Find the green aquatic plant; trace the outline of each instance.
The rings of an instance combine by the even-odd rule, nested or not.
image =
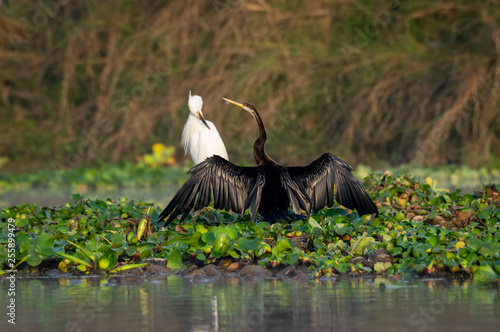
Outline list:
[[[0,211],[0,264],[7,270],[8,221],[14,221],[16,267],[23,272],[34,272],[56,267],[62,272],[85,273],[109,273],[123,271],[150,258],[166,259],[168,268],[176,272],[192,264],[202,265],[225,261],[236,262],[245,259],[267,268],[301,265],[307,266],[311,275],[320,276],[379,274],[409,276],[430,275],[470,277],[479,282],[496,281],[500,276],[500,202],[499,185],[489,185],[472,195],[439,188],[434,180],[390,175],[386,173],[371,175],[365,179],[364,186],[379,206],[379,216],[373,220],[360,218],[357,213],[336,206],[313,213],[309,219],[285,223],[251,222],[250,216],[207,208],[200,213],[193,214],[180,224],[176,220],[168,228],[162,228],[156,221],[162,209],[154,204],[139,201],[86,199],[80,195],[73,195],[71,202],[59,207],[44,207],[34,204],[23,204]]]

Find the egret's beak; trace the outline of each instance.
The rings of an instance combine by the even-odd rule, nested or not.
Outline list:
[[[210,130],[210,128],[207,123],[203,116],[202,112],[200,111],[196,114],[198,114],[198,117],[209,130]]]

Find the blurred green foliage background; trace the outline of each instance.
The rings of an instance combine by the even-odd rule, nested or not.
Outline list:
[[[155,141],[177,146],[176,161],[181,163],[180,136],[188,114],[187,101],[189,90],[204,97],[204,116],[216,124],[227,147],[230,160],[252,164],[251,143],[257,132],[252,117],[238,109],[223,104],[220,96],[254,104],[260,111],[269,131],[268,153],[278,161],[288,164],[308,163],[324,152],[332,152],[352,164],[393,165],[410,163],[417,165],[465,164],[474,167],[497,161],[500,154],[500,0],[469,1],[461,0],[386,1],[334,0],[304,1],[293,0],[147,1],[49,0],[43,1],[5,0],[0,3],[0,160],[2,170],[69,169],[82,166],[95,166],[100,162],[134,161],[150,151]]]

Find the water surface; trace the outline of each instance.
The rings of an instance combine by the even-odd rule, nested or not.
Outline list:
[[[174,276],[157,280],[146,280],[141,285],[127,286],[107,286],[107,279],[98,278],[68,279],[16,279],[16,326],[7,323],[5,312],[9,297],[5,295],[1,297],[2,319],[0,323],[0,331],[225,331],[406,331],[497,331],[500,323],[499,290],[491,287],[472,284],[467,282],[425,281],[408,282],[366,279],[334,281],[313,281],[302,283],[271,280],[255,283],[228,280],[207,284],[194,284]],[[0,284],[1,294],[6,294],[10,284],[4,280]]]

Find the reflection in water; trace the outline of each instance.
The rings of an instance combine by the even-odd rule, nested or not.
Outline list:
[[[496,331],[500,320],[500,312],[498,303],[499,289],[465,283],[453,283],[434,281],[405,283],[401,282],[382,285],[380,280],[363,279],[352,281],[311,281],[307,283],[300,283],[271,280],[258,283],[242,283],[238,280],[227,280],[209,284],[193,284],[175,276],[166,279],[146,281],[138,286],[108,286],[106,279],[95,278],[75,279],[18,279],[16,286],[17,320],[15,327],[7,323],[4,317],[0,322],[1,331],[156,331],[357,331]],[[0,300],[0,307],[5,308],[9,299],[4,295]],[[6,294],[8,283],[3,281],[0,285],[2,294]]]

